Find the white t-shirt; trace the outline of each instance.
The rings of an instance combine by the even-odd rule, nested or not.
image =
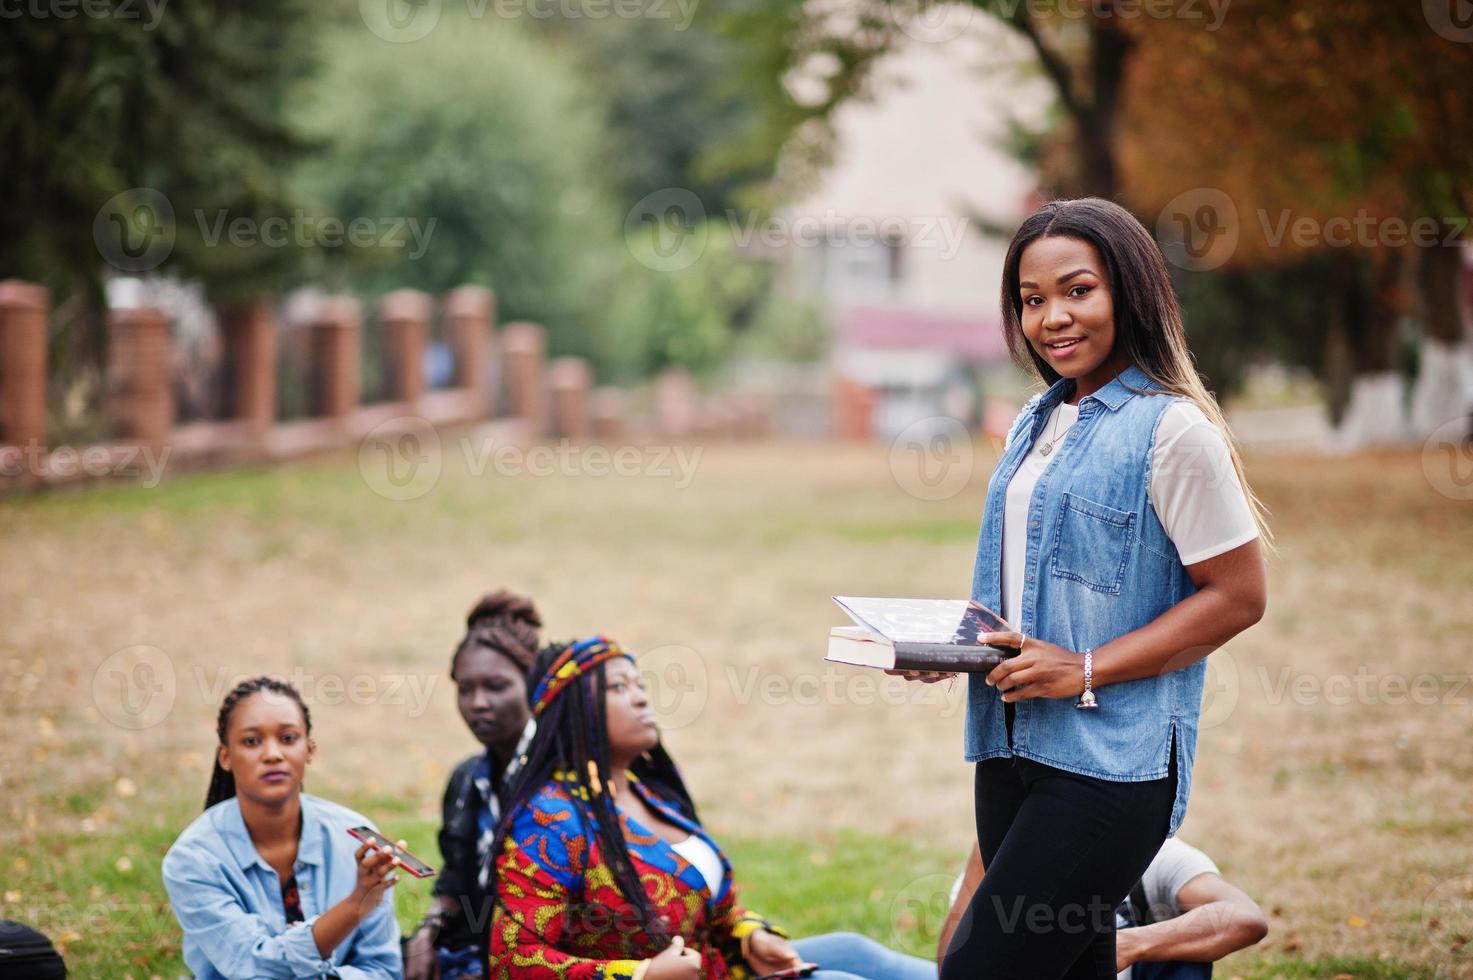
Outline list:
[[[1174,837],[1166,840],[1141,879],[1154,922],[1163,921],[1180,916],[1183,912],[1179,899],[1180,890],[1194,878],[1204,873],[1220,874],[1218,867],[1204,852]],[[1132,980],[1132,967],[1118,973],[1117,980]],[[1117,915],[1117,926],[1125,926],[1125,920]]]
[[[1218,429],[1191,400],[1177,399],[1162,412],[1153,449],[1148,499],[1186,566],[1241,546],[1259,535],[1248,500],[1236,475],[1226,441]],[[1006,490],[1002,564],[1002,616],[1015,628],[1020,628],[1029,502],[1039,477],[1057,455],[1065,434],[1079,416],[1078,406],[1061,402],[1049,417]],[[1042,456],[1042,446],[1058,436],[1051,455]],[[1028,427],[1024,424],[1013,438],[1026,438]]]
[[[693,834],[684,840],[670,846],[674,851],[695,867],[704,879],[712,896],[718,895],[724,880],[724,867],[717,852],[697,834]]]

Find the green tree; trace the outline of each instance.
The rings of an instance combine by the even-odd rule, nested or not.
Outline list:
[[[435,31],[411,44],[388,43],[346,23],[323,40],[324,70],[300,111],[304,127],[330,147],[299,173],[304,198],[345,221],[362,216],[379,222],[414,219],[427,232],[425,249],[389,245],[322,257],[319,275],[329,282],[347,283],[369,297],[402,286],[438,293],[465,282],[494,288],[501,320],[532,319],[548,327],[552,352],[607,359],[600,335],[623,257],[606,162],[609,149],[601,98],[569,61],[515,23],[490,17],[474,18],[447,7]]]
[[[75,345],[100,361],[100,289],[107,272],[108,246],[93,235],[100,211],[124,191],[143,187],[167,200],[175,219],[168,229],[157,226],[155,211],[112,207],[122,217],[149,225],[133,233],[173,233],[172,248],[160,249],[161,270],[199,278],[219,296],[254,289],[281,276],[290,258],[272,250],[232,248],[227,241],[212,243],[193,216],[220,210],[257,219],[289,212],[282,174],[309,147],[283,120],[284,105],[313,66],[307,42],[313,29],[313,6],[305,0],[254,0],[246,4],[212,0],[166,5],[105,1],[82,10],[25,6],[0,31],[0,72],[7,80],[6,97],[0,101],[0,181],[9,196],[0,214],[0,277],[15,276],[45,284],[73,316],[56,340],[63,348]],[[102,232],[116,234],[130,230],[109,227],[104,214]]]

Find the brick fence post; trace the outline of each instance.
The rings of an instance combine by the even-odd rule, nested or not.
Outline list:
[[[604,386],[593,390],[590,399],[590,421],[593,438],[607,442],[616,442],[622,439],[625,433],[626,395],[622,389],[610,386]]]
[[[18,280],[0,281],[0,444],[27,446],[33,443],[38,447],[46,445],[46,387],[48,292],[42,287]]]
[[[163,312],[152,307],[111,310],[108,315],[107,412],[118,438],[161,448],[169,441],[174,420],[174,404],[170,365],[170,324]]]
[[[425,388],[424,365],[429,322],[433,312],[433,302],[427,294],[417,290],[403,289],[388,293],[381,299],[378,312],[379,327],[383,332],[384,349],[391,368],[389,398],[393,401],[417,402]]]
[[[501,343],[504,386],[507,394],[507,405],[511,415],[530,424],[534,434],[542,434],[546,426],[547,402],[543,364],[546,352],[545,329],[537,324],[523,321],[508,324],[502,331]]]
[[[547,377],[552,409],[552,430],[554,434],[576,441],[586,440],[590,432],[589,396],[592,380],[592,371],[587,361],[578,357],[561,357],[550,361]]]
[[[277,352],[278,337],[272,305],[265,297],[221,310],[219,320],[225,344],[230,417],[249,424],[252,440],[260,443],[276,422]]]
[[[361,306],[352,297],[331,297],[324,300],[310,324],[312,361],[315,395],[314,411],[318,416],[345,421],[357,409],[360,396],[360,348]]]
[[[490,290],[475,285],[465,285],[446,293],[443,305],[443,312],[448,327],[449,341],[454,353],[454,383],[456,387],[476,389],[489,394],[486,357],[495,326],[495,297]]]
[[[841,376],[834,381],[834,424],[837,437],[846,440],[867,440],[873,437],[873,418],[875,395],[871,387]]]
[[[656,422],[659,433],[665,437],[683,438],[695,434],[699,426],[699,394],[693,377],[687,369],[680,367],[663,369],[654,382],[654,393]]]

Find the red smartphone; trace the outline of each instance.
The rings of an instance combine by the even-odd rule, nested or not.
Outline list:
[[[427,878],[437,874],[436,870],[367,825],[348,829],[348,833],[358,840],[370,843],[381,850],[387,851],[393,856],[400,867],[416,878]]]
[[[804,963],[797,966],[757,977],[754,980],[794,980],[812,975],[819,968],[819,964],[813,963]]]

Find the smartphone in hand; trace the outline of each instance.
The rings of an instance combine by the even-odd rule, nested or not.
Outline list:
[[[348,828],[348,833],[358,840],[373,844],[377,848],[391,854],[399,866],[415,878],[427,878],[437,874],[436,870],[375,830],[367,826]]]
[[[799,965],[755,978],[753,980],[795,980],[812,975],[819,968],[819,964],[813,963],[804,963]]]

